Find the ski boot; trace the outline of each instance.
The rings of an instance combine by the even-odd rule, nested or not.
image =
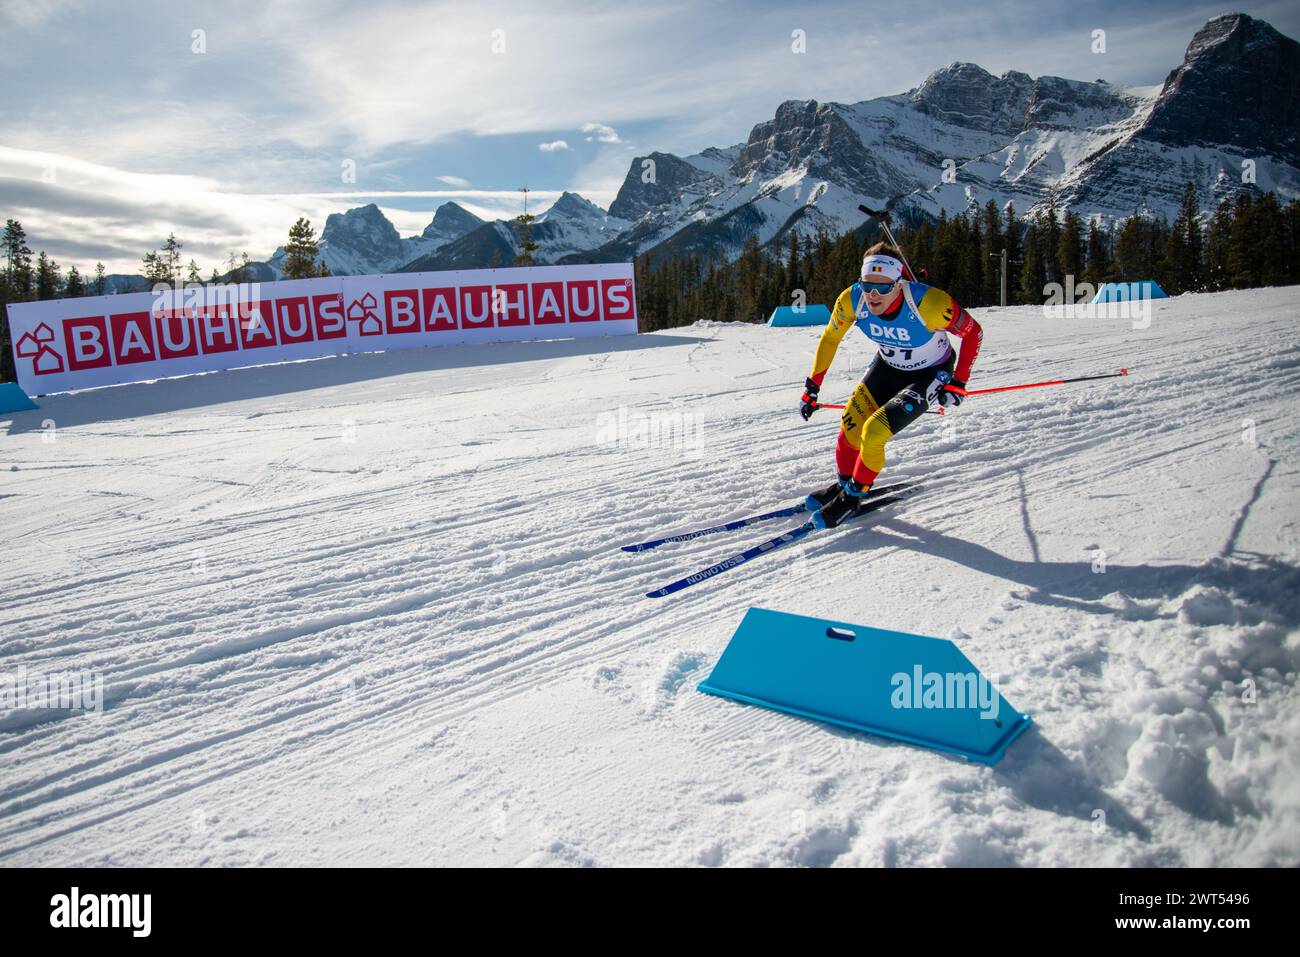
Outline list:
[[[822,508],[813,514],[812,521],[816,527],[823,529],[834,528],[847,519],[856,515],[869,494],[871,486],[864,486],[850,478],[841,481],[836,497],[827,502]]]
[[[850,476],[840,476],[835,483],[822,490],[812,492],[805,499],[805,506],[810,513],[816,513],[832,500],[837,497],[844,482],[849,481]]]

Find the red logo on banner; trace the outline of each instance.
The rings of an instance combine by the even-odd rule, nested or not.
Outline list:
[[[528,326],[530,322],[528,284],[524,283],[495,285],[493,293],[493,311],[498,327]]]
[[[63,319],[64,341],[68,351],[69,366],[72,371],[99,368],[111,365],[112,361],[110,354],[106,319],[102,316]]]
[[[277,298],[274,306],[277,326],[279,330],[281,344],[292,344],[313,341],[313,318],[308,296]]]
[[[154,312],[154,320],[159,359],[169,359],[193,356],[198,355],[198,345],[196,333],[196,318],[187,310],[165,310]]]
[[[566,318],[564,308],[564,285],[561,281],[532,283],[530,287],[534,325],[564,323]]]
[[[634,318],[634,307],[631,281],[626,279],[608,279],[601,281],[601,290],[604,309],[604,319],[608,321]]]
[[[457,328],[459,315],[457,291],[453,286],[442,288],[427,288],[422,291],[423,303],[424,327],[426,331],[451,331]]]
[[[65,315],[94,307],[95,300],[42,305],[16,304],[10,310],[34,310],[30,320],[20,312],[22,328],[13,346],[15,356],[32,362],[19,376],[94,372],[58,383],[64,389],[239,365],[239,351],[261,350],[260,355],[242,360],[247,364],[350,351],[347,345],[330,345],[326,341],[410,333],[452,333],[448,336],[413,336],[368,347],[383,348],[560,335],[605,334],[601,326],[559,331],[568,324],[636,320],[633,280],[626,278],[628,266],[605,266],[477,273],[454,272],[394,277],[351,277],[329,286],[325,280],[283,285],[227,287],[229,292],[251,300],[183,303],[178,297],[160,297],[142,293],[131,299],[103,300],[125,311],[96,315]],[[105,376],[101,370],[172,359],[195,359],[175,371],[125,370]],[[491,281],[524,275],[548,277],[540,281]],[[410,288],[383,289],[384,283],[409,282]],[[270,295],[275,287],[293,292],[279,298]],[[488,330],[474,337],[457,334],[468,330]],[[482,284],[461,286],[451,284],[467,280]],[[426,288],[421,282],[447,283]]]
[[[205,354],[211,354],[237,351],[239,347],[239,337],[237,329],[237,316],[230,303],[201,306],[197,312],[197,328],[201,351]]]
[[[568,322],[595,321],[600,319],[599,299],[596,280],[577,280],[566,282],[568,313]]]
[[[150,361],[154,361],[157,357],[155,349],[154,328],[147,311],[110,315],[110,324],[114,349],[114,363],[120,365]]]
[[[327,294],[312,297],[314,326],[317,339],[345,338],[347,333],[342,294]]]
[[[367,292],[360,298],[352,302],[347,308],[347,320],[359,322],[358,332],[363,336],[378,335],[383,333],[382,323],[375,311],[378,303],[373,294]]]
[[[262,301],[238,302],[239,318],[239,330],[242,349],[270,347],[278,345],[278,338],[273,315],[268,303]]]
[[[420,332],[422,324],[418,309],[419,303],[416,289],[407,290],[385,290],[384,295],[384,309],[386,320],[386,331],[391,334]]]
[[[15,352],[20,357],[32,359],[34,374],[41,375],[61,373],[65,370],[62,356],[48,344],[55,338],[52,328],[42,322],[32,331],[21,336],[15,344]]]
[[[460,301],[461,329],[489,328],[493,325],[492,286],[462,286],[458,289]]]

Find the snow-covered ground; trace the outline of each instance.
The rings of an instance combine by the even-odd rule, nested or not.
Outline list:
[[[790,502],[832,478],[833,412],[802,423],[794,409],[819,330],[716,324],[622,339],[480,346],[331,359],[51,397],[0,424],[0,515],[7,574],[0,605],[0,674],[96,672],[104,681],[103,712],[0,711],[0,864],[42,864],[1260,865],[1300,863],[1300,536],[1296,288],[1178,298],[1156,304],[1152,323],[1046,320],[1033,308],[979,310],[986,344],[972,387],[1133,368],[1129,378],[972,399],[950,418],[927,417],[892,443],[889,478],[924,479],[922,494],[881,513],[657,602],[641,593],[764,537],[765,527],[629,555],[618,545]],[[1035,724],[995,769],[696,693],[749,605],[951,638]],[[835,402],[863,372],[868,343],[851,333],[822,394]]]

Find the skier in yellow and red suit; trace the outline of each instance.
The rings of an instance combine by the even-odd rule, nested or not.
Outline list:
[[[819,343],[799,409],[806,421],[817,407],[818,392],[839,345],[849,328],[855,325],[880,348],[862,381],[858,384],[843,414],[836,448],[837,482],[808,496],[807,503],[819,528],[834,527],[858,510],[885,465],[885,443],[921,415],[933,404],[956,407],[963,397],[944,388],[949,384],[964,389],[981,344],[982,327],[946,292],[915,281],[898,250],[879,242],[864,254],[860,280],[841,292]],[[961,338],[960,357],[955,354],[949,333]]]

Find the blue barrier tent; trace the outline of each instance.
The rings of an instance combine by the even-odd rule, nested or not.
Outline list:
[[[1133,282],[1115,282],[1103,284],[1098,290],[1091,302],[1096,303],[1168,298],[1164,290],[1153,279]]]
[[[824,305],[808,305],[799,310],[795,307],[785,306],[775,308],[769,317],[767,324],[771,326],[791,327],[798,326],[817,326],[824,325],[830,320],[830,309]]]

